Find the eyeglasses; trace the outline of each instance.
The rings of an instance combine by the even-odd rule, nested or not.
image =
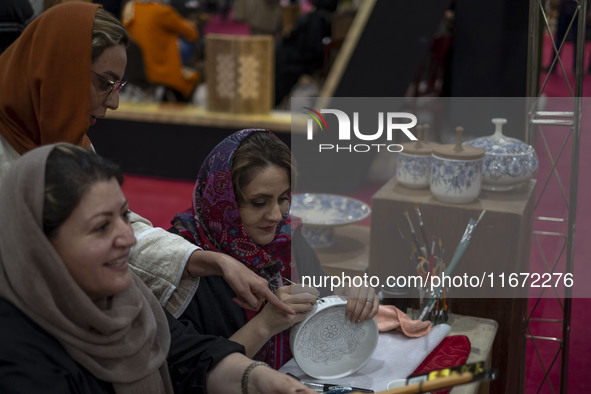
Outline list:
[[[116,81],[112,81],[106,78],[93,70],[90,71],[96,75],[100,82],[100,90],[102,94],[105,94],[105,100],[107,100],[109,96],[113,93],[119,93],[124,86],[126,85],[127,81],[120,80]]]

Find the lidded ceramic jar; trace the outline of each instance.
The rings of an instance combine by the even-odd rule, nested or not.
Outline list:
[[[397,153],[396,180],[402,185],[409,188],[418,189],[429,187],[431,170],[431,155],[434,147],[441,144],[428,141],[428,133],[429,125],[417,126],[417,130],[419,135],[417,141],[400,144],[403,146],[403,150]]]
[[[480,148],[469,146],[463,146],[461,140],[463,128],[456,128],[457,137],[457,141],[455,145],[451,144],[442,145],[433,149],[432,158],[430,188],[432,194],[438,199],[443,202],[460,204],[471,202],[477,198],[481,191],[482,175],[482,166],[484,154],[484,150]]]
[[[489,136],[477,138],[464,144],[486,150],[483,163],[483,173],[482,188],[486,190],[497,191],[505,191],[513,189],[519,184],[529,180],[536,172],[538,168],[538,159],[533,147],[517,139],[504,136],[502,132],[503,125],[508,121],[503,118],[493,118],[492,122],[495,126],[495,130],[493,134]]]

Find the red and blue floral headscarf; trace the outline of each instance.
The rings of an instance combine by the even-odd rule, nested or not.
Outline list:
[[[250,135],[257,132],[272,133],[268,130],[256,129],[247,129],[235,133],[225,139],[210,152],[200,169],[193,194],[192,208],[175,216],[171,222],[180,234],[205,250],[223,252],[242,262],[258,275],[266,279],[273,291],[284,284],[282,278],[292,279],[292,271],[295,277],[295,267],[291,252],[292,226],[298,224],[300,219],[292,218],[287,212],[277,227],[275,237],[271,243],[263,246],[256,244],[245,230],[240,217],[239,208],[233,188],[231,171],[234,154],[242,142]],[[289,346],[289,329],[273,337],[261,350],[255,358],[262,359],[277,369],[291,358]],[[258,313],[249,310],[244,310],[248,321]]]

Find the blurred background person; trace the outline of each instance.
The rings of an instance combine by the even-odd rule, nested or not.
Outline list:
[[[121,18],[121,15],[123,4],[127,2],[124,0],[93,0],[93,4],[94,3],[102,5],[103,9],[111,13],[111,14],[119,19]]]
[[[293,30],[287,34],[276,44],[275,105],[279,105],[290,93],[302,75],[312,76],[323,67],[323,39],[331,37],[333,16],[338,6],[338,0],[315,0],[310,2],[312,6],[311,12],[300,15]]]
[[[171,95],[165,96],[165,100],[172,101],[188,102],[195,87],[201,80],[201,76],[196,70],[183,65],[179,40],[183,39],[189,42],[196,42],[199,35],[196,24],[184,18],[170,5],[168,0],[146,1],[129,1],[123,8],[122,19],[123,24],[127,29],[132,40],[138,45],[141,50],[146,78],[151,84],[162,85],[169,89]]]
[[[28,0],[2,0],[0,3],[0,53],[2,53],[11,43],[15,41],[27,25],[33,20],[36,15],[32,6]]]
[[[244,23],[249,26],[251,34],[263,34],[275,36],[279,32],[280,22],[280,15],[281,9],[279,0],[235,0],[232,12],[232,20]]]

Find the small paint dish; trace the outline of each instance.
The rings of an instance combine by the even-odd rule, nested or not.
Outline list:
[[[392,381],[388,383],[387,388],[388,390],[402,387],[406,385],[406,379],[402,378],[403,379],[397,379]]]

